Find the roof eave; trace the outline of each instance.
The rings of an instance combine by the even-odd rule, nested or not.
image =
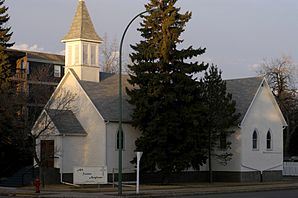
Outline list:
[[[59,136],[75,136],[86,137],[87,135],[87,133],[60,133],[56,135]]]
[[[62,43],[71,42],[79,41],[83,41],[95,43],[101,43],[104,41],[100,38],[98,39],[93,39],[79,38],[73,38],[71,39],[65,38],[61,40]]]

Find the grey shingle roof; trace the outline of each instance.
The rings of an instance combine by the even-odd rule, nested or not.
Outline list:
[[[62,64],[64,65],[65,60],[65,56],[63,55],[56,54],[44,52],[30,51],[26,50],[22,50],[10,48],[5,50],[12,54],[18,58],[19,58],[23,57],[27,55],[29,61],[40,62],[49,62],[57,64]]]
[[[68,33],[64,36],[63,41],[68,40],[76,39],[80,39],[91,40],[100,42],[102,40],[98,35],[95,30],[89,14],[86,5],[84,1],[79,1],[79,3],[73,20],[72,24]]]
[[[37,60],[45,61],[49,61],[57,63],[64,64],[65,60],[65,57],[62,55],[46,53],[42,52],[26,51],[28,58],[28,59]]]
[[[247,111],[255,96],[260,85],[263,80],[263,77],[250,77],[252,78],[248,78],[236,79],[226,80],[227,92],[231,93],[233,98],[236,102],[236,112],[241,114],[239,120],[242,121]]]
[[[119,110],[118,109],[118,75],[114,75],[103,79],[100,83],[84,81],[80,81],[81,85],[88,95],[98,110],[105,120],[110,121],[118,121]],[[227,91],[232,94],[233,98],[236,102],[236,111],[241,114],[240,121],[243,119],[263,79],[262,77],[254,77],[248,78],[226,80]],[[133,111],[133,107],[127,101],[128,97],[124,88],[125,87],[131,88],[131,85],[127,81],[129,75],[123,75],[123,122],[130,122],[131,118],[130,116]]]
[[[119,113],[119,109],[118,86],[118,75],[113,75],[103,79],[100,83],[85,81],[80,81],[81,86],[86,92],[98,110],[105,120],[110,121],[118,121]],[[128,97],[126,93],[125,88],[126,87],[130,88],[131,86],[127,81],[129,75],[122,75],[123,100],[123,122],[128,122],[132,120],[130,116],[132,112],[133,108],[127,101]]]
[[[47,112],[54,124],[57,128],[60,134],[71,135],[85,135],[87,134],[85,130],[83,128],[80,123],[77,119],[72,111],[68,110],[57,110],[49,109],[51,110],[47,110]]]

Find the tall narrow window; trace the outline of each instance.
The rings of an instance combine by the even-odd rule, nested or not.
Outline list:
[[[272,141],[271,132],[269,131],[267,132],[266,141],[266,147],[268,150],[272,149]]]
[[[95,45],[91,45],[91,65],[96,65],[96,46]]]
[[[75,59],[75,63],[73,64],[78,65],[79,63],[79,45],[75,45],[75,57],[74,57]]]
[[[68,62],[68,65],[72,65],[73,64],[72,61],[72,46],[68,46],[67,53],[68,57],[68,61],[67,59]]]
[[[252,147],[253,149],[257,149],[258,145],[258,135],[256,131],[257,130],[254,130],[252,138]]]
[[[88,65],[88,44],[83,44],[83,63],[84,65]]]
[[[116,148],[119,149],[120,148],[119,141],[119,137],[120,139],[119,134],[119,130],[117,133],[117,137],[116,142],[117,140],[116,144]],[[122,146],[122,150],[124,147],[124,135],[123,131],[121,131],[122,135],[122,140],[121,142]]]

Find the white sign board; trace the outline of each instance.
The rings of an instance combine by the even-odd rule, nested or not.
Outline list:
[[[75,167],[74,170],[74,184],[107,184],[108,176],[107,171],[107,167],[105,166],[99,166],[97,167]]]

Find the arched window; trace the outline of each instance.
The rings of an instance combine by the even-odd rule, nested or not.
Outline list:
[[[255,129],[252,136],[252,147],[253,149],[257,149],[258,147],[258,135]]]
[[[268,150],[272,149],[272,139],[270,129],[267,133],[266,140],[266,147]]]

